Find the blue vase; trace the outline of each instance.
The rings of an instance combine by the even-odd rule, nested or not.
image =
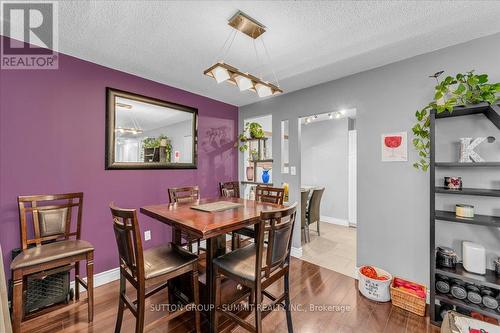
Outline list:
[[[267,184],[268,183],[270,179],[269,170],[265,170],[264,168],[262,175],[262,179],[263,183]]]

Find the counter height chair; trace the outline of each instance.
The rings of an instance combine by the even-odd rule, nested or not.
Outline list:
[[[170,203],[177,203],[181,204],[186,203],[195,203],[200,200],[200,192],[198,186],[190,186],[186,187],[168,188],[169,199]],[[192,246],[193,243],[197,243],[197,254],[199,255],[200,251],[205,249],[200,248],[201,239],[194,239],[190,235],[186,233],[182,233],[182,238],[186,239],[186,243],[182,245],[187,245],[188,251],[193,251]]]
[[[261,212],[260,221],[255,227],[256,235],[256,242],[216,258],[213,262],[216,281],[215,286],[215,303],[214,326],[217,330],[220,316],[224,316],[251,332],[262,333],[262,318],[272,312],[276,305],[284,305],[286,312],[288,332],[293,333],[293,328],[290,307],[289,280],[289,273],[291,242],[296,214],[296,203],[290,207],[279,210]],[[227,304],[221,304],[221,284],[222,276],[232,279],[248,288],[251,292]],[[230,310],[238,307],[233,306],[244,300],[248,295],[255,314],[255,326],[251,324]],[[265,290],[270,286],[282,278],[284,278],[284,293],[278,297]],[[269,298],[272,302],[266,311],[263,311],[262,306],[263,297]]]
[[[260,202],[264,202],[282,205],[284,201],[284,188],[278,188],[269,186],[257,185],[255,195],[255,200]],[[253,225],[237,230],[233,233],[256,239],[255,238],[256,236]],[[237,247],[240,247],[242,241],[238,241]]]
[[[321,217],[320,212],[320,207],[321,201],[325,188],[318,189],[314,189],[312,192],[307,211],[307,222],[308,226],[307,228],[309,232],[309,226],[314,223],[317,223],[317,232],[320,237],[320,221]]]
[[[220,197],[235,198],[240,198],[240,186],[238,181],[232,181],[230,182],[220,182],[219,185],[219,193]]]
[[[307,207],[309,196],[309,191],[307,190],[301,190],[301,230],[304,237],[304,241],[306,242],[310,241],[310,237],[307,219]]]
[[[195,316],[194,324],[196,332],[200,333],[200,315],[196,305],[199,305],[197,256],[172,243],[143,251],[141,238],[136,209],[122,209],[111,204],[110,207],[113,219],[113,226],[118,249],[120,265],[120,294],[115,333],[120,332],[125,308],[129,309],[136,318],[135,332],[140,333],[144,332],[145,299],[155,294],[168,286],[168,281],[176,277],[190,273],[193,293],[193,301],[189,307],[183,307],[175,312],[171,312],[165,317],[152,322],[148,326],[155,324],[162,320],[171,320],[191,309]],[[130,300],[126,294],[127,281],[136,289],[137,297],[135,301]],[[146,284],[154,279],[155,285],[146,291]]]
[[[240,187],[238,181],[233,181],[229,182],[219,182],[219,196],[222,198],[240,198]],[[239,248],[241,244],[241,239],[240,235],[235,232],[231,232],[231,249],[233,250]]]
[[[88,315],[88,322],[93,322],[93,269],[94,247],[88,242],[80,239],[81,231],[83,200],[83,193],[70,193],[66,194],[18,196],[22,252],[13,259],[11,266],[13,281],[13,296],[12,300],[13,316],[13,333],[20,333],[23,320],[45,313],[59,306],[53,306],[26,316],[24,309],[25,299],[26,277],[36,275],[42,276],[49,275],[57,271],[75,269],[75,298],[78,302],[80,295],[78,286],[82,285],[87,291]],[[80,261],[86,261],[87,283],[80,278]],[[28,229],[28,221],[31,221],[32,231]],[[33,234],[33,238],[28,238],[28,234]]]
[[[198,201],[200,198],[200,192],[198,186],[189,186],[187,187],[182,187],[170,188],[168,189],[169,199],[171,203],[189,203]]]

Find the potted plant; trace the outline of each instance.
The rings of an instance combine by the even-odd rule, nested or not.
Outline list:
[[[153,137],[148,137],[144,139],[143,138],[142,144],[143,142],[144,156],[144,162],[159,162],[159,151],[156,149],[159,148],[159,140]]]
[[[435,90],[434,100],[420,110],[415,113],[417,122],[412,129],[414,137],[412,142],[419,155],[419,160],[412,165],[417,169],[427,171],[429,166],[430,146],[429,136],[430,124],[430,111],[435,109],[438,114],[446,111],[453,112],[454,107],[485,102],[493,105],[499,99],[497,95],[500,91],[500,83],[488,83],[488,75],[484,74],[476,75],[473,70],[466,73],[459,73],[454,76],[448,76],[440,82],[438,78],[444,71],[439,72],[430,77],[437,79],[437,84]]]
[[[166,135],[162,134],[158,137],[160,152],[160,162],[167,163],[171,162],[171,153],[172,147],[170,141]]]
[[[239,135],[239,143],[240,141],[239,150],[242,152],[248,150],[249,146],[247,142],[249,138],[252,139],[261,139],[265,137],[265,133],[262,127],[263,126],[258,123],[254,122],[250,122],[245,125],[243,132]],[[238,146],[238,142],[236,142],[235,146]]]
[[[252,149],[251,148],[250,153],[249,161],[255,161],[259,159],[258,152],[256,149]]]
[[[144,159],[145,162],[171,162],[171,151],[172,147],[170,141],[166,135],[162,134],[156,138],[154,137],[148,137],[143,139]]]

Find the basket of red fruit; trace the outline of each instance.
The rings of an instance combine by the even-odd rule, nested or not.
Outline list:
[[[390,288],[392,277],[389,273],[379,268],[371,266],[362,266],[359,270],[358,278],[359,278],[358,284],[358,288],[362,295],[372,300],[382,302],[386,302],[390,301]]]
[[[391,289],[392,305],[402,308],[415,314],[421,316],[425,316],[427,288],[423,285],[410,281],[395,277],[391,285]]]

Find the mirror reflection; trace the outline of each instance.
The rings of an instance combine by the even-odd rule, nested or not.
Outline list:
[[[110,134],[114,136],[113,145],[113,159],[110,167],[125,168],[130,167],[151,168],[160,167],[195,167],[195,144],[196,114],[195,109],[190,109],[160,101],[152,100],[142,97],[127,96],[115,92],[109,101],[114,111],[114,127]]]

